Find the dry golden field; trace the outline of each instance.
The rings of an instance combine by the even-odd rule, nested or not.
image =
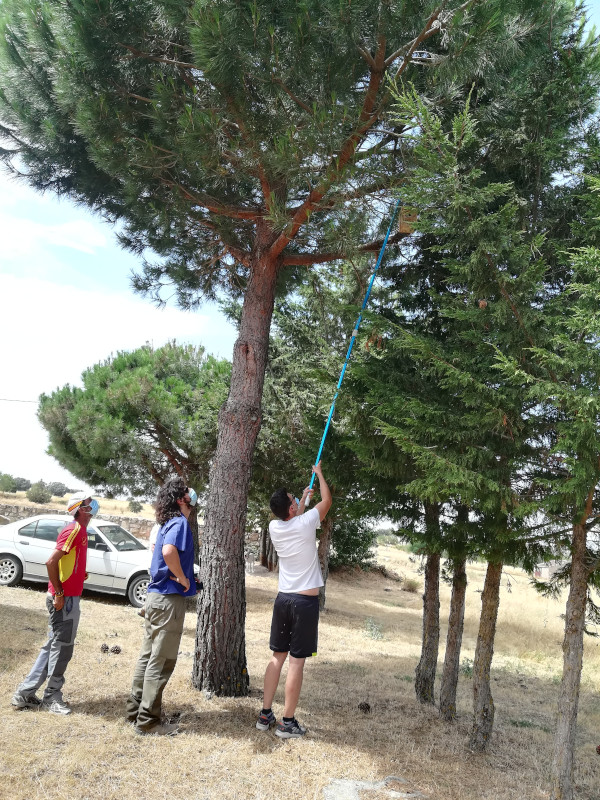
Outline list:
[[[32,516],[38,513],[40,508],[52,508],[61,512],[66,512],[67,502],[71,493],[67,493],[64,497],[52,497],[51,501],[41,506],[28,500],[26,496],[26,492],[21,491],[14,493],[8,493],[0,492],[0,502],[10,504],[30,507]],[[149,503],[142,503],[142,510],[137,513],[131,512],[128,507],[128,502],[116,499],[108,499],[98,496],[97,497],[101,506],[100,513],[142,517],[152,519],[154,518],[154,510]]]
[[[414,697],[414,672],[420,652],[421,596],[376,573],[337,573],[328,581],[327,610],[321,620],[319,656],[307,664],[297,717],[310,728],[305,739],[282,741],[253,727],[261,704],[262,673],[269,655],[268,641],[271,607],[276,591],[276,577],[259,568],[247,576],[247,648],[252,696],[240,699],[207,698],[191,688],[190,679],[195,630],[194,602],[190,608],[175,674],[164,694],[166,714],[181,714],[181,735],[171,738],[138,737],[124,721],[123,710],[142,633],[142,621],[123,599],[86,595],[75,653],[68,670],[65,694],[75,712],[69,717],[11,709],[11,693],[29,669],[45,636],[44,589],[37,587],[0,588],[1,617],[0,676],[2,698],[0,768],[2,772],[2,797],[18,800],[159,800],[163,798],[261,800],[281,795],[319,800],[332,781],[343,779],[377,781],[391,775],[405,778],[410,788],[434,800],[540,800],[547,797],[547,775],[551,752],[557,685],[561,672],[562,604],[536,596],[523,573],[514,569],[504,575],[492,678],[496,712],[495,730],[488,754],[475,756],[465,748],[470,724],[471,692],[467,660],[460,679],[457,724],[441,724],[434,708],[419,706]],[[600,758],[594,750],[600,739],[600,647],[597,640],[587,639],[581,695],[577,747],[577,800],[597,800],[600,796]],[[484,565],[470,566],[463,658],[473,659]],[[378,563],[423,583],[409,554],[395,546],[379,547]],[[383,800],[389,793],[360,791],[360,800]],[[101,654],[102,643],[121,646],[121,654]],[[442,620],[447,614],[449,591],[442,587]],[[365,715],[357,707],[362,701],[370,704],[371,712]],[[282,695],[278,694],[273,709],[280,716]],[[441,632],[441,659],[446,631]]]

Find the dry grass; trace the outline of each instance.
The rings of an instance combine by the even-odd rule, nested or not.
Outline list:
[[[511,592],[504,577],[493,676],[496,717],[495,731],[488,755],[473,755],[466,749],[471,703],[469,678],[461,674],[459,690],[459,720],[455,725],[441,724],[434,709],[421,707],[415,700],[413,677],[420,650],[421,597],[403,591],[400,584],[375,573],[347,572],[333,575],[328,584],[328,609],[321,620],[319,657],[308,663],[297,717],[311,729],[303,741],[283,741],[253,728],[261,702],[262,675],[268,656],[268,631],[277,578],[261,569],[248,576],[247,651],[252,688],[249,699],[207,699],[189,687],[196,619],[191,602],[176,672],[165,693],[165,711],[182,713],[182,735],[169,739],[137,738],[122,716],[141,637],[141,620],[123,600],[90,595],[84,602],[76,652],[67,674],[66,695],[76,713],[66,718],[40,713],[15,711],[9,706],[11,693],[30,666],[44,637],[46,618],[41,589],[0,588],[2,609],[0,679],[4,704],[0,765],[10,797],[16,800],[116,800],[120,798],[166,798],[264,800],[283,793],[321,800],[323,787],[335,779],[379,780],[390,775],[404,776],[412,786],[435,800],[541,800],[546,797],[556,691],[561,668],[562,605],[536,597],[522,572],[511,573]],[[577,800],[598,800],[600,759],[595,752],[600,726],[600,648],[588,640],[581,696],[577,756]],[[464,656],[473,659],[484,567],[476,564],[469,571]],[[390,546],[379,549],[380,564],[421,581],[406,553]],[[120,655],[100,653],[102,642],[123,647]],[[442,615],[447,615],[448,588],[442,588]],[[360,702],[370,703],[370,715],[357,710]],[[280,715],[282,697],[279,693],[273,708]]]
[[[31,508],[31,516],[35,515],[42,508],[46,509],[51,508],[66,514],[66,510],[69,494],[62,497],[52,497],[51,501],[42,505],[31,502],[26,496],[26,492],[19,492],[13,493],[8,493],[0,492],[0,502],[13,505],[26,506]],[[98,498],[100,505],[100,514],[111,514],[154,519],[154,510],[149,503],[142,503],[142,511],[135,513],[129,510],[128,501],[114,499]]]

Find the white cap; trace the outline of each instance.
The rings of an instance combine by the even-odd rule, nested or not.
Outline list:
[[[90,497],[90,494],[82,491],[77,492],[71,496],[68,502],[67,509],[68,513],[75,515],[80,507],[84,500]]]

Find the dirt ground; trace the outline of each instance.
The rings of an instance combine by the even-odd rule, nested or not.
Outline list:
[[[254,727],[261,704],[262,675],[269,656],[268,633],[278,578],[260,567],[248,574],[246,644],[251,686],[249,698],[207,698],[190,686],[195,636],[195,601],[190,602],[176,671],[164,694],[164,711],[169,715],[180,714],[181,735],[173,738],[138,737],[122,716],[142,634],[142,621],[124,599],[89,593],[84,596],[80,629],[64,692],[74,711],[69,717],[13,709],[9,703],[15,687],[28,671],[45,636],[44,588],[31,584],[12,588],[0,587],[0,695],[4,700],[0,716],[2,797],[20,800],[111,800],[135,798],[203,800],[222,796],[236,800],[262,800],[284,794],[305,798],[335,797],[344,780],[381,781],[390,775],[404,778],[409,788],[435,800],[543,800],[547,794],[557,690],[560,677],[564,597],[558,602],[536,596],[522,572],[513,569],[504,574],[492,682],[497,717],[489,752],[480,756],[467,751],[472,699],[469,671],[474,652],[485,565],[470,566],[457,723],[441,723],[435,708],[421,706],[414,697],[414,671],[420,654],[422,578],[416,561],[398,547],[386,546],[378,549],[379,564],[419,583],[417,592],[404,591],[402,583],[375,573],[345,571],[329,577],[326,610],[321,619],[318,657],[308,661],[297,716],[310,729],[305,739],[283,741]],[[600,739],[600,650],[597,640],[587,640],[580,704],[576,775],[578,800],[597,800],[600,796],[600,758],[594,750]],[[359,800],[384,800],[381,791],[362,792]],[[442,587],[442,621],[447,617],[449,590]],[[119,645],[121,653],[101,653],[101,644]],[[273,707],[281,715],[283,694],[279,691]],[[441,660],[446,630],[439,639]],[[369,713],[359,710],[359,704],[369,704]]]

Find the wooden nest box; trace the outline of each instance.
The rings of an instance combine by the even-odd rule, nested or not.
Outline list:
[[[403,206],[400,211],[399,220],[399,233],[410,234],[414,231],[415,224],[418,217],[417,212],[412,209]]]

